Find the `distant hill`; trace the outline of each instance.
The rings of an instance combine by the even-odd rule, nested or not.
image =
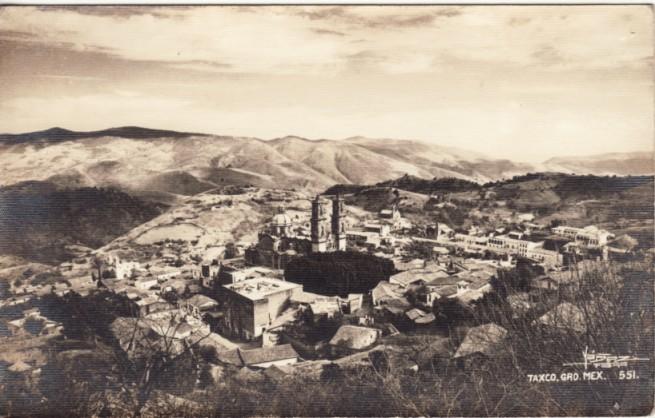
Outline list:
[[[495,159],[476,152],[410,140],[355,137],[342,140],[310,140],[295,136],[265,140],[249,137],[223,136],[132,127],[121,127],[89,132],[78,132],[57,128],[32,133],[0,135],[0,186],[31,180],[48,181],[67,187],[112,187],[143,195],[155,194],[188,195],[227,185],[254,185],[260,187],[290,188],[320,191],[337,184],[377,184],[406,176],[427,181],[423,183],[412,180],[416,191],[445,186],[431,181],[446,178],[481,184],[535,171],[588,172],[595,174],[629,174],[652,173],[645,161],[647,153],[616,154],[574,159],[552,159],[540,166],[503,159]]]
[[[586,175],[577,175],[562,173],[530,173],[525,175],[517,176],[510,179],[487,183],[482,187],[499,192],[534,190],[551,190],[555,192],[563,199],[598,199],[614,197],[618,194],[627,192],[653,184],[653,175],[631,176],[608,176]]]
[[[93,248],[99,247],[139,225],[153,218],[161,213],[163,206],[152,204],[117,190],[85,187],[76,189],[59,189],[54,183],[33,181],[0,188],[0,254],[9,254],[19,256],[28,260],[49,263],[60,262],[72,257],[66,248],[71,245],[81,245]]]
[[[563,172],[580,174],[637,175],[646,175],[653,174],[655,165],[652,152],[632,152],[628,153],[611,153],[580,157],[560,157],[547,160],[544,164],[549,170]]]
[[[358,191],[350,195],[345,196],[346,204],[358,206],[368,211],[377,212],[381,210],[390,208],[394,202],[397,202],[400,208],[404,212],[420,212],[429,199],[426,195],[389,187],[383,187],[371,186]]]
[[[157,191],[183,195],[193,195],[216,188],[216,185],[208,182],[204,182],[199,180],[194,176],[186,172],[180,171],[172,171],[159,174],[152,177],[144,186],[145,189],[151,191]]]
[[[344,194],[348,202],[369,210],[375,211],[390,205],[397,200],[406,211],[434,210],[432,194],[446,195],[455,202],[467,201],[473,204],[486,200],[490,202],[501,202],[511,210],[528,211],[544,214],[554,214],[561,210],[566,209],[572,212],[588,211],[589,219],[593,217],[608,220],[622,218],[652,220],[655,197],[654,176],[610,176],[574,175],[563,173],[530,173],[503,180],[485,183],[484,185],[453,178],[427,180],[410,176],[406,176],[393,180],[372,185],[336,185],[327,189],[324,194]]]
[[[20,134],[0,134],[0,142],[7,144],[19,144],[23,143],[34,144],[36,143],[44,145],[61,142],[78,140],[88,138],[111,137],[115,137],[135,139],[149,139],[165,137],[172,137],[179,138],[203,134],[195,134],[171,131],[128,126],[130,127],[120,127],[96,131],[82,132],[73,131],[57,127],[51,128],[47,130]]]
[[[339,184],[333,186],[327,189],[323,194],[332,195],[337,193],[346,194],[357,193],[370,188],[393,188],[411,192],[429,195],[433,193],[442,193],[472,191],[477,191],[483,188],[480,184],[470,181],[451,177],[427,179],[409,175],[405,175],[396,179],[380,182],[373,185]]]
[[[480,190],[481,186],[477,183],[457,178],[442,178],[424,179],[406,175],[398,179],[379,183],[376,185],[382,187],[394,187],[409,191],[426,194],[442,192],[452,192],[475,191]]]
[[[502,159],[494,159],[477,152],[452,147],[448,147],[424,143],[419,141],[391,139],[375,139],[360,137],[355,137],[345,140],[375,152],[407,163],[423,167],[430,175],[426,175],[415,172],[407,171],[403,173],[428,179],[435,177],[441,178],[446,177],[460,178],[479,183],[512,176],[533,170],[533,165]]]

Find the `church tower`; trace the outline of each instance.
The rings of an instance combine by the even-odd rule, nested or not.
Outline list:
[[[311,234],[312,252],[323,252],[327,251],[328,232],[325,228],[326,219],[324,203],[318,194],[312,202],[311,227]]]
[[[342,217],[344,212],[343,207],[343,202],[341,199],[339,194],[337,192],[336,198],[332,202],[331,230],[333,241],[333,251],[346,251],[346,239],[345,226]]]

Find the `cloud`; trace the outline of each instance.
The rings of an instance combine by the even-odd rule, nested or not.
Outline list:
[[[176,17],[175,13],[189,8],[189,6],[163,6],[151,5],[147,6],[133,5],[111,5],[107,6],[99,5],[86,6],[68,5],[54,5],[50,6],[37,6],[37,10],[45,12],[72,12],[81,15],[111,17],[126,19],[135,16],[150,16],[158,18],[172,18]]]
[[[403,13],[399,13],[397,8],[386,6],[369,7],[363,6],[316,6],[296,12],[297,15],[313,20],[338,23],[360,28],[403,28],[427,26],[433,24],[437,18],[447,18],[457,16],[462,13],[459,9],[451,7],[440,7],[436,8],[416,7],[403,9]]]
[[[26,31],[12,30],[0,30],[0,39],[15,40],[24,40],[35,39],[39,36],[34,33]]]
[[[513,17],[508,20],[508,24],[511,26],[520,26],[525,25],[531,22],[533,18],[527,17]]]
[[[629,138],[630,144],[652,143],[652,19],[645,6],[473,6],[269,6],[127,7],[43,8],[11,6],[0,8],[0,123],[10,132],[31,131],[56,125],[79,129],[99,129],[114,125],[146,125],[163,128],[272,137],[292,133],[312,137],[347,137],[355,134],[423,138],[446,144],[543,156],[556,144],[564,147],[569,138],[580,138],[579,150],[593,140],[607,149],[624,147],[616,138]],[[594,121],[612,119],[610,126],[602,126]]]
[[[535,59],[539,65],[544,65],[549,66],[561,64],[567,62],[567,60],[558,49],[550,45],[541,45],[530,55]]]
[[[207,60],[188,60],[190,61],[173,62],[175,63],[167,62],[161,62],[161,64],[174,68],[187,70],[191,70],[209,72],[219,72],[223,73],[230,69],[233,66],[231,64]]]
[[[317,28],[314,29],[312,29],[312,33],[313,32],[320,35],[331,35],[338,36],[342,37],[347,35],[343,32],[325,29]]]
[[[393,74],[418,71],[429,72],[439,71],[444,61],[436,58],[447,55],[457,58],[445,64],[476,63],[480,66],[529,67],[537,63],[547,63],[553,71],[576,68],[587,69],[610,67],[643,66],[642,57],[650,55],[649,20],[638,17],[637,8],[624,9],[619,15],[610,7],[498,6],[494,7],[410,6],[200,6],[196,7],[158,6],[63,6],[42,8],[8,7],[0,14],[0,26],[5,30],[5,39],[40,42],[72,51],[100,53],[119,62],[150,63],[169,68],[221,74],[315,74],[334,75],[362,64],[357,54],[363,50],[374,51],[377,58],[366,60],[367,71]],[[556,51],[543,50],[542,45],[557,45]],[[403,61],[407,62],[407,70],[402,69]]]
[[[66,80],[77,81],[97,81],[106,80],[106,79],[99,77],[82,76],[74,75],[69,75],[49,74],[38,74],[39,77],[54,79]]]

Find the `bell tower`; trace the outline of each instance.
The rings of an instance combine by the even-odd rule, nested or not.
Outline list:
[[[336,251],[346,251],[346,241],[345,226],[342,217],[344,212],[343,209],[343,202],[340,197],[338,192],[332,203],[331,228],[333,243],[333,249]]]
[[[312,202],[312,211],[310,223],[311,223],[311,236],[312,252],[323,252],[327,251],[327,238],[328,233],[325,229],[326,220],[324,203],[318,194]]]

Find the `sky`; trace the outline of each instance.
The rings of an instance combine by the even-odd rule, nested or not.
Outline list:
[[[556,156],[570,156],[653,149],[653,16],[650,6],[323,6],[30,6],[0,7],[0,132],[15,133],[41,130],[57,126],[74,130],[96,130],[125,125],[270,139],[290,135],[316,139],[357,137],[410,139],[473,150],[497,158],[537,162]]]

